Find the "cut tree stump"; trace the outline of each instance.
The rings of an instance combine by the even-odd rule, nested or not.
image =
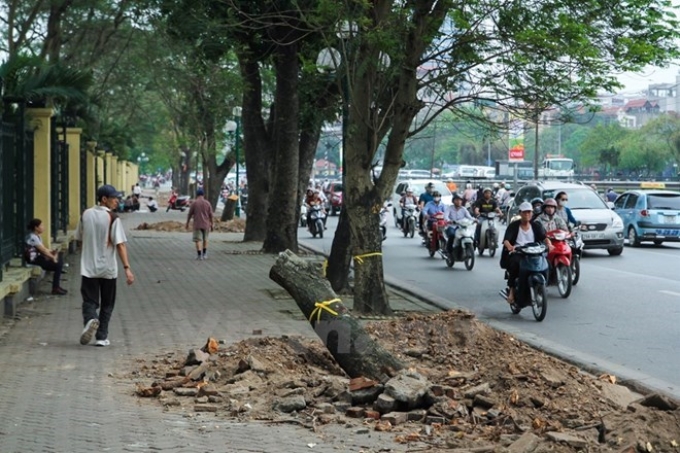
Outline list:
[[[279,254],[276,262],[270,271],[270,278],[289,292],[306,318],[339,365],[351,378],[362,377],[384,382],[405,367],[402,363],[373,339],[369,335],[356,319],[350,315],[348,310],[332,289],[328,281],[320,275],[318,268],[313,264],[302,259],[289,250]]]

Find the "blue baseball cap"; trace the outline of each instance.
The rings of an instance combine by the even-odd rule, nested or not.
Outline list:
[[[200,188],[196,190],[196,196],[203,196],[204,194],[204,189]]]
[[[103,197],[112,198],[118,198],[122,196],[122,194],[116,190],[114,186],[106,184],[108,185],[103,185],[98,188],[96,195],[99,202]]]

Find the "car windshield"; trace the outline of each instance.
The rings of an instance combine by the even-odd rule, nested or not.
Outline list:
[[[452,194],[446,185],[440,181],[433,181],[434,185],[434,190],[440,192],[442,196],[448,196]],[[418,196],[424,192],[425,192],[425,183],[410,183],[409,186],[413,191],[414,195]]]
[[[649,194],[647,198],[647,205],[648,209],[659,209],[680,210],[680,194]]]
[[[588,188],[580,188],[576,189],[572,188],[566,189],[557,189],[544,191],[544,200],[548,198],[554,198],[559,193],[563,191],[567,193],[568,197],[568,202],[567,206],[572,210],[585,209],[608,209],[607,205],[604,202],[594,191]]]

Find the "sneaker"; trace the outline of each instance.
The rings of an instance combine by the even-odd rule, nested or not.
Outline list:
[[[56,288],[53,288],[51,294],[54,295],[65,295],[69,292],[68,291],[60,287]]]
[[[208,259],[208,255],[207,252],[203,254],[202,257],[203,260],[207,260]]]
[[[99,322],[98,319],[90,319],[86,324],[81,334],[80,339],[80,344],[85,345],[89,344],[97,330],[99,326]]]
[[[101,347],[105,347],[110,345],[110,341],[108,339],[104,339],[102,340],[98,340],[95,342],[95,346]]]
[[[204,258],[200,255],[199,255],[194,259],[198,260],[202,260]]]

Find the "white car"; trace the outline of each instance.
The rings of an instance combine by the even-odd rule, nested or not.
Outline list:
[[[418,198],[425,190],[426,185],[430,183],[434,184],[434,190],[439,192],[442,196],[442,202],[447,206],[452,204],[453,195],[444,182],[440,180],[430,179],[415,179],[411,180],[406,180],[398,181],[392,194],[390,200],[392,204],[395,224],[400,221],[402,213],[399,204],[402,195],[406,193],[407,188],[411,188],[416,198]]]

